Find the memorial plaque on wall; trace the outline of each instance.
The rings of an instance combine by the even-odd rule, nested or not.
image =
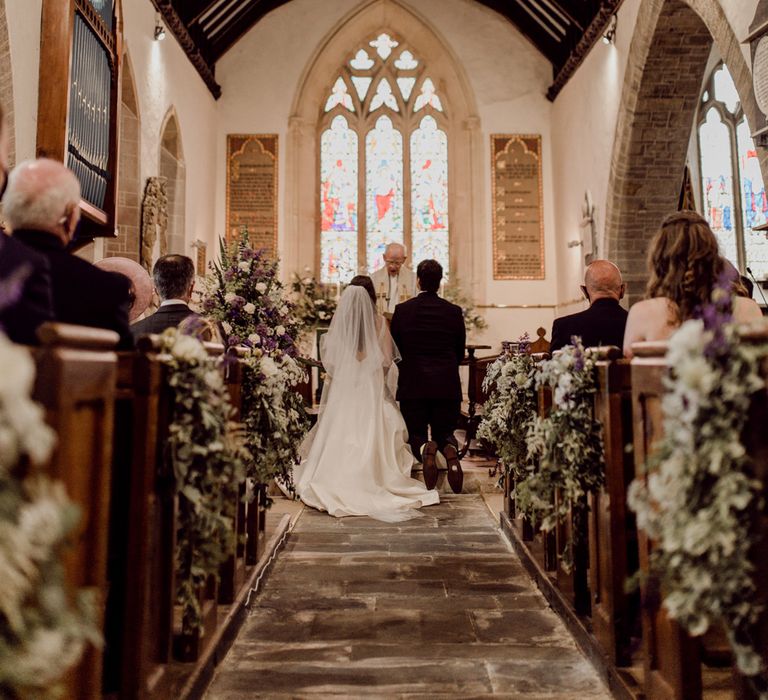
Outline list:
[[[247,228],[252,247],[265,249],[273,259],[277,253],[277,177],[278,135],[227,135],[227,195],[226,199],[227,219],[227,241],[235,239]]]
[[[493,256],[494,279],[507,280],[544,279],[544,245],[541,158],[541,137],[537,135],[491,135],[492,161]]]

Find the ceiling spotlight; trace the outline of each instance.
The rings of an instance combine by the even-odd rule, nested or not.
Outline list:
[[[615,39],[617,24],[617,15],[613,14],[603,35],[602,40],[605,44],[609,45],[614,43]]]
[[[163,22],[159,14],[156,17],[156,22],[154,30],[154,40],[159,41],[165,40],[166,32]]]

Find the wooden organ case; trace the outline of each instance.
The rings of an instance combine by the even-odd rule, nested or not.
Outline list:
[[[81,222],[75,238],[75,245],[86,243],[94,237],[112,237],[116,235],[120,106],[120,71],[122,56],[122,23],[121,0],[43,0],[37,139],[37,156],[63,161],[77,176],[81,185]]]

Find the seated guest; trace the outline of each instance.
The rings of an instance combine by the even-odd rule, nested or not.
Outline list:
[[[572,336],[580,336],[585,347],[604,345],[622,346],[627,315],[627,311],[620,306],[619,302],[624,296],[625,288],[620,271],[617,266],[606,260],[595,260],[587,267],[582,292],[591,305],[587,310],[556,319],[553,324],[550,352],[558,350],[571,342]]]
[[[53,309],[51,293],[50,267],[46,258],[0,232],[0,329],[14,342],[24,344],[36,344],[36,328],[42,323],[53,319]],[[7,182],[7,134],[3,120],[3,112],[0,106],[0,196],[5,189]]]
[[[725,268],[725,262],[719,254],[717,239],[705,219],[693,211],[681,211],[667,217],[651,243],[648,257],[649,279],[645,299],[632,306],[628,317],[624,341],[624,355],[632,357],[631,346],[635,342],[667,339],[681,323],[694,317],[699,308],[710,301],[712,290]],[[734,274],[732,283],[734,317],[737,322],[748,323],[762,318],[759,307],[751,298],[747,298],[738,277]]]
[[[153,275],[155,288],[161,300],[160,306],[155,313],[133,324],[131,328],[134,338],[148,334],[161,333],[167,328],[176,326],[188,316],[195,314],[189,307],[195,281],[195,271],[193,262],[188,256],[172,254],[159,258],[153,268]]]
[[[22,162],[11,174],[3,201],[5,217],[12,230],[14,239],[29,249],[45,257],[50,265],[54,321],[113,330],[120,335],[120,348],[132,347],[132,341],[128,321],[128,309],[130,305],[130,281],[122,275],[100,270],[90,263],[67,252],[66,247],[73,238],[80,216],[80,185],[74,174],[59,162],[46,159]]]

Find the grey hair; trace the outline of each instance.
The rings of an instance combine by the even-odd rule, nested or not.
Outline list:
[[[41,159],[22,161],[9,175],[8,186],[2,201],[4,216],[12,229],[31,228],[42,228],[46,229],[57,226],[69,210],[80,203],[80,185],[75,175],[58,162]],[[42,167],[47,171],[38,175],[35,171],[35,166]],[[61,167],[55,170],[51,167],[54,163]]]

